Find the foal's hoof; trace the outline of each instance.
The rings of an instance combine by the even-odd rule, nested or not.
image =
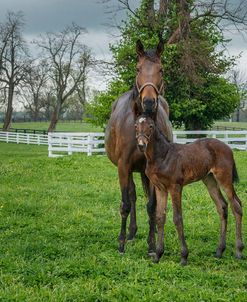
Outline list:
[[[236,251],[236,259],[241,260],[242,258],[242,253],[238,251],[237,253]]]
[[[221,250],[217,250],[215,254],[215,257],[219,259],[223,257],[222,256],[223,252]]]
[[[127,241],[133,241],[137,232],[137,228],[136,228],[129,230],[129,233],[127,237]]]
[[[147,255],[152,258],[156,256],[156,252],[151,250],[149,251],[148,251]]]
[[[152,262],[154,263],[158,263],[160,259],[157,255],[156,253],[152,258]]]

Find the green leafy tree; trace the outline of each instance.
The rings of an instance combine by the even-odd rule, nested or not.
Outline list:
[[[228,117],[239,104],[240,99],[236,85],[229,82],[224,76],[234,63],[234,58],[225,57],[223,50],[219,50],[222,45],[227,43],[217,21],[220,17],[215,14],[207,7],[199,12],[195,9],[197,2],[192,0],[160,1],[159,7],[151,0],[142,0],[139,8],[133,12],[121,26],[121,40],[110,47],[114,60],[114,68],[116,75],[105,92],[98,95],[90,106],[93,122],[99,125],[104,125],[109,117],[112,102],[124,92],[133,87],[135,80],[136,53],[135,49],[136,41],[141,39],[146,49],[155,47],[161,37],[165,42],[165,51],[163,55],[165,91],[165,96],[171,108],[170,118],[173,124],[179,127],[183,125],[187,129],[206,129],[211,126],[214,120]]]

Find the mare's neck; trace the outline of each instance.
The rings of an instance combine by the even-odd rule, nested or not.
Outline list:
[[[146,159],[147,157],[148,162],[153,162],[159,159],[165,159],[171,145],[167,140],[166,138],[160,131],[156,126],[153,134],[147,146],[147,148],[145,153]]]

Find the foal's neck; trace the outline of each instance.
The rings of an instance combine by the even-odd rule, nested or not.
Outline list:
[[[145,153],[146,153],[147,160],[150,162],[152,162],[158,159],[163,159],[166,157],[167,153],[168,152],[171,145],[167,140],[165,136],[162,133],[156,126],[153,134],[149,142]]]

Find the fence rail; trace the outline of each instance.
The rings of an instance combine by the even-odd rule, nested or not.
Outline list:
[[[49,157],[53,157],[62,156],[68,154],[70,155],[75,152],[83,152],[91,155],[94,153],[105,153],[104,144],[104,133],[84,133],[60,132],[48,133],[48,135],[43,134],[39,134],[6,132],[0,131],[0,140],[9,143],[18,143],[42,145],[48,145],[48,151]],[[234,149],[245,150],[247,151],[247,130],[243,131],[173,131],[174,142],[183,144],[195,141],[198,137],[211,137],[216,138],[224,142]]]

